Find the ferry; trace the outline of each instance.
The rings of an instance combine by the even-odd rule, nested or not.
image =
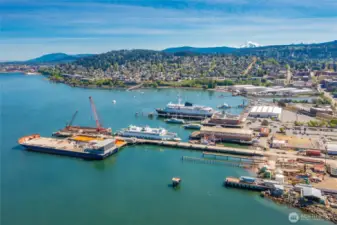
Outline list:
[[[200,130],[202,126],[203,125],[197,124],[187,124],[182,126],[186,129],[191,129]]]
[[[207,117],[211,117],[215,111],[213,108],[205,106],[195,105],[189,102],[184,103],[186,104],[181,104],[181,102],[179,98],[179,102],[176,104],[169,102],[165,108],[157,108],[156,110],[160,117],[161,116],[173,115],[178,117],[183,116],[192,116]]]
[[[38,134],[32,134],[34,135],[25,136],[19,139],[18,142],[21,146],[25,147],[28,150],[46,153],[76,157],[88,159],[94,159],[96,160],[103,159],[117,152],[118,151],[118,147],[116,143],[119,140],[111,139],[94,139],[94,138],[89,141],[78,140],[72,139],[64,139],[54,138],[42,137]]]
[[[166,119],[165,122],[170,123],[180,124],[184,124],[186,122],[182,119],[174,118],[169,118],[171,119]]]
[[[166,129],[162,128],[151,128],[147,126],[143,127],[141,127],[130,125],[128,128],[124,129],[117,133],[117,135],[119,135],[123,137],[133,137],[143,139],[162,140],[179,141],[181,140],[177,135],[176,133],[168,132]]]

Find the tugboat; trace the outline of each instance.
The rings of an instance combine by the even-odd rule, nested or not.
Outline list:
[[[166,119],[165,122],[170,123],[179,124],[183,124],[186,122],[182,119],[174,118],[169,118],[171,119]]]

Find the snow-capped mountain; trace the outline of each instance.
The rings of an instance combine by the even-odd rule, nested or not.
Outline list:
[[[251,48],[260,47],[263,45],[260,45],[260,44],[249,41],[248,40],[245,44],[240,46],[240,48]]]

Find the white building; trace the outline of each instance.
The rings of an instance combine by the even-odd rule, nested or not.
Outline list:
[[[337,155],[337,143],[331,142],[329,143],[327,143],[326,150],[327,148],[327,153],[330,155]]]
[[[254,106],[249,113],[249,116],[252,117],[269,118],[273,118],[280,119],[282,114],[282,108],[273,106]]]
[[[267,88],[263,86],[252,86],[248,87],[243,87],[243,91],[247,93],[251,93],[265,91]]]
[[[241,91],[245,89],[243,88],[251,87],[255,87],[252,85],[234,85],[228,88],[233,91]]]

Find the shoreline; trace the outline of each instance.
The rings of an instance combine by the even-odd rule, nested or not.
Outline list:
[[[275,197],[272,196],[268,194],[264,194],[263,197],[264,197],[276,204],[287,206],[289,207],[298,209],[308,215],[312,215],[312,218],[319,219],[332,222],[332,223],[337,224],[337,209],[336,211],[333,209],[325,207],[326,208],[324,208],[319,205],[306,205],[308,206],[302,205],[299,201],[295,200],[290,199],[292,198],[287,198],[283,196],[279,198]]]

